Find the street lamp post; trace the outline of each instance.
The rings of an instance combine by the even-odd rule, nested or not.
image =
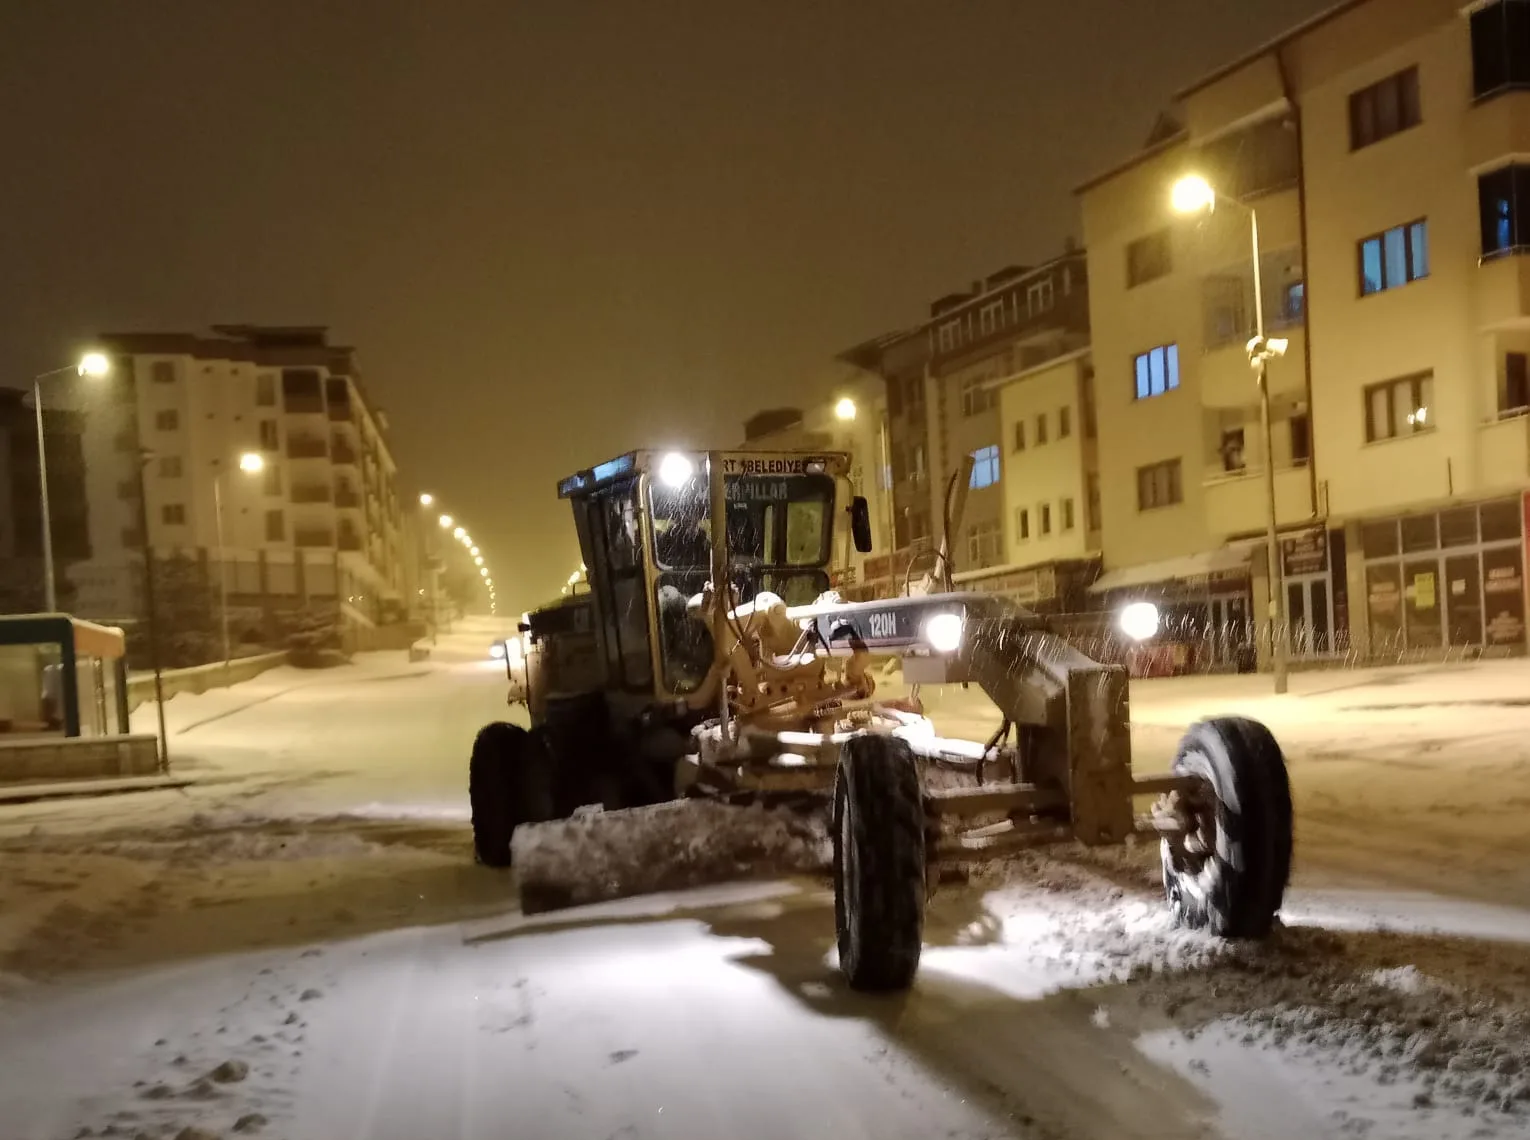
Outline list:
[[[103,354],[95,351],[84,355],[77,364],[43,373],[34,378],[33,396],[38,453],[42,539],[45,586],[45,611],[51,613],[57,610],[57,594],[54,565],[42,395],[42,381],[74,371],[77,375],[100,379],[110,371],[109,359]]]
[[[1278,523],[1272,428],[1267,366],[1270,359],[1284,355],[1288,343],[1283,339],[1267,340],[1265,333],[1257,210],[1235,199],[1223,199],[1204,178],[1190,174],[1174,184],[1171,195],[1173,207],[1180,213],[1212,212],[1219,201],[1229,201],[1248,212],[1252,253],[1252,274],[1256,325],[1255,336],[1246,347],[1258,388],[1265,471],[1267,575],[1270,593],[1269,607],[1275,692],[1282,695],[1288,690],[1287,635],[1285,613],[1285,593],[1278,541]]]
[[[217,464],[219,469],[214,481],[215,514],[219,569],[221,635],[225,670],[229,669],[231,662],[231,644],[229,624],[228,590],[222,490],[224,473],[222,461],[218,459]],[[239,469],[247,474],[257,474],[264,469],[264,459],[259,453],[247,452],[239,457]]]
[[[138,518],[143,557],[145,614],[155,695],[159,742],[159,769],[163,774],[169,771],[168,737],[165,718],[161,660],[161,652],[154,586],[153,548],[149,531],[145,470],[152,457],[147,449],[140,449],[138,470]]]

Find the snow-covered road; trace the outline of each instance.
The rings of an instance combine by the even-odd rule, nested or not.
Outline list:
[[[875,1000],[848,993],[833,970],[831,900],[817,881],[748,884],[525,919],[515,910],[509,878],[471,864],[465,827],[464,756],[476,726],[502,713],[502,673],[477,659],[486,638],[473,631],[429,668],[388,657],[317,675],[280,670],[234,689],[170,702],[175,763],[204,778],[187,791],[0,807],[0,1140],[253,1135],[291,1140],[421,1140],[425,1138],[1006,1137],[1043,1138],[1526,1137],[1530,1121],[1530,709],[1514,703],[1530,682],[1518,662],[1453,671],[1299,677],[1293,698],[1264,699],[1256,678],[1154,683],[1134,687],[1134,743],[1143,768],[1162,766],[1183,723],[1213,705],[1267,718],[1291,755],[1299,819],[1298,880],[1275,946],[1233,949],[1168,927],[1151,884],[1151,852],[1055,853],[936,897],[920,981],[907,997]],[[983,719],[969,695],[936,694],[935,714],[954,728]]]

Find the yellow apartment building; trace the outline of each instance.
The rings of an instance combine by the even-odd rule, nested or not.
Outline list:
[[[1088,256],[1100,457],[1103,573],[1092,589],[1101,605],[1152,595],[1171,613],[1171,628],[1216,656],[1231,652],[1269,612],[1264,548],[1266,463],[1273,463],[1290,644],[1297,653],[1430,654],[1463,647],[1525,648],[1525,525],[1530,468],[1530,159],[1530,3],[1508,0],[1463,7],[1453,0],[1348,0],[1182,92],[1148,148],[1078,189]],[[1269,367],[1272,456],[1263,448],[1258,394],[1245,346],[1255,330],[1250,222],[1257,217],[1266,332],[1289,343]],[[1171,187],[1188,174],[1203,176],[1218,195],[1214,210],[1182,218],[1171,211]]]

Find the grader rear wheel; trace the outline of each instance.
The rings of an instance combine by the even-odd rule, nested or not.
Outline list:
[[[904,990],[913,983],[921,952],[926,886],[926,856],[923,801],[918,767],[906,742],[892,737],[867,735],[854,737],[843,746],[835,779],[832,834],[837,944],[841,968],[853,989],[876,992]]]
[[[554,818],[552,760],[539,733],[505,722],[494,722],[481,729],[475,739],[469,763],[469,795],[476,858],[486,866],[503,867],[511,864],[510,842],[514,829],[521,823],[539,822]]]
[[[1292,806],[1285,759],[1271,732],[1257,721],[1229,716],[1193,724],[1181,742],[1173,765],[1174,774],[1200,777],[1202,790],[1199,795],[1179,793],[1178,813],[1191,824],[1188,834],[1162,840],[1163,881],[1170,906],[1179,924],[1231,939],[1255,939],[1267,936],[1282,905],[1292,857]]]

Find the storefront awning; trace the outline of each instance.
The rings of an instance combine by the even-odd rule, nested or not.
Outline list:
[[[1229,544],[1220,548],[1178,558],[1106,571],[1088,589],[1089,593],[1096,594],[1145,585],[1208,577],[1212,575],[1241,571],[1247,568],[1252,550],[1259,545],[1258,539]]]

